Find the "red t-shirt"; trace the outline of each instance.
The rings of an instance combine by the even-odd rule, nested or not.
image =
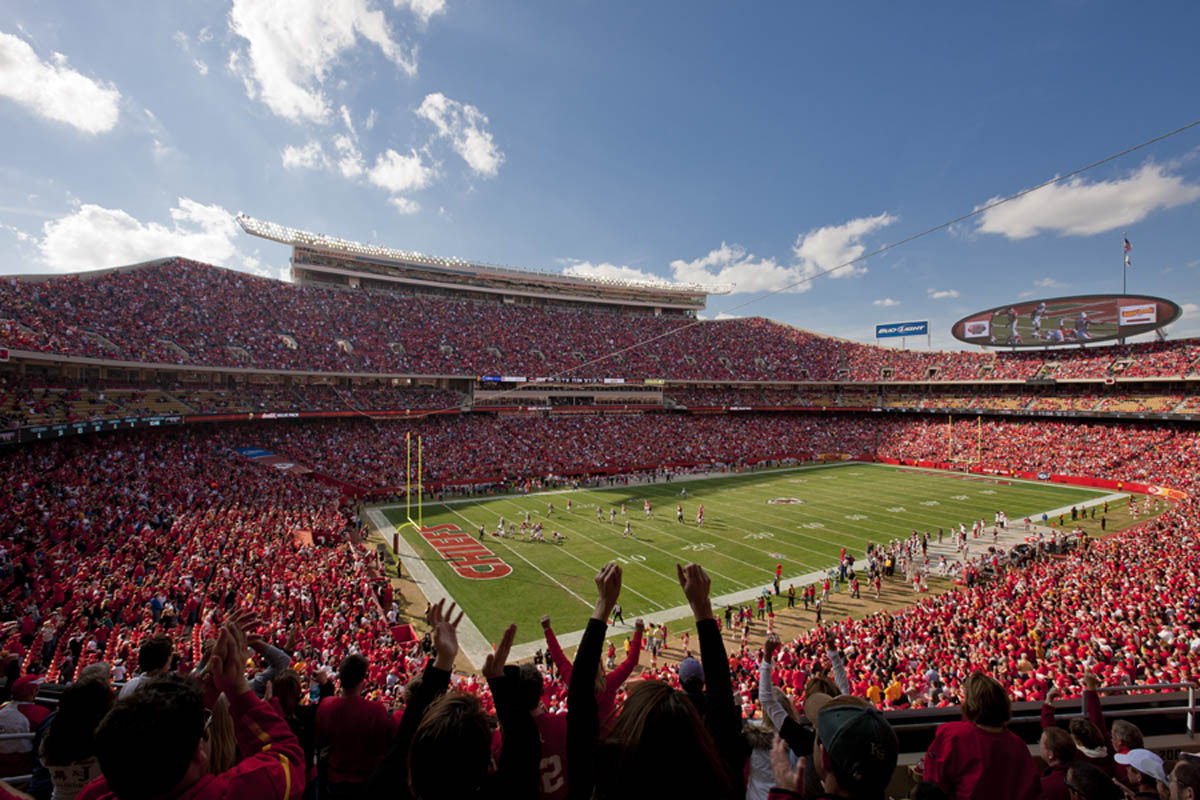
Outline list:
[[[937,784],[955,800],[1036,800],[1040,791],[1040,774],[1026,744],[1011,731],[992,732],[981,729],[971,722],[958,721],[940,725],[924,759],[924,779]]]
[[[316,743],[318,748],[328,745],[329,782],[334,783],[361,783],[368,779],[388,751],[395,730],[391,716],[382,704],[357,697],[331,697],[319,703],[316,720]]]

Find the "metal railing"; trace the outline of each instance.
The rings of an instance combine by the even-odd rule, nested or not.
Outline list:
[[[1143,708],[1122,708],[1118,711],[1109,712],[1114,716],[1131,717],[1161,716],[1182,713],[1185,717],[1185,732],[1190,739],[1195,737],[1195,718],[1200,709],[1196,704],[1197,683],[1193,682],[1175,683],[1120,685],[1100,687],[1097,691],[1101,694],[1123,694],[1127,697],[1144,697],[1148,703],[1162,697],[1165,692],[1186,691],[1186,705],[1159,705]],[[892,727],[898,732],[910,733],[935,729],[947,720],[895,720],[888,714]],[[1009,722],[1009,726],[1041,722],[1040,713],[1036,715],[1015,715]],[[942,712],[953,712],[953,706],[936,710]],[[1086,711],[1081,697],[1081,714]]]

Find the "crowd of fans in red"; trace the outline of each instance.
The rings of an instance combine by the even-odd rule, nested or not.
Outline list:
[[[400,421],[339,420],[295,425],[251,426],[237,434],[258,445],[365,488],[396,487],[405,485],[408,432],[423,437],[425,485],[503,483],[550,476],[575,477],[665,468],[707,466],[726,469],[757,461],[810,460],[837,454],[881,456],[911,460],[968,463],[982,455],[984,462],[1024,471],[1082,475],[1120,474],[1131,480],[1149,478],[1166,466],[1159,461],[1163,452],[1176,457],[1175,448],[1193,440],[1191,434],[1167,425],[1042,421],[957,419],[952,425],[942,417],[864,416],[860,414],[748,413],[697,416],[673,414],[502,417],[467,415]]]
[[[36,282],[7,278],[0,286],[0,343],[12,349],[168,364],[434,375],[619,376],[711,380],[933,380],[1026,379],[1038,373],[1045,361],[1058,361],[1063,375],[1105,377],[1118,368],[1125,375],[1179,376],[1196,368],[1200,345],[1192,341],[1017,354],[901,350],[830,339],[759,318],[699,322],[682,318],[529,306],[288,284],[180,259],[160,263],[88,277],[71,276]]]
[[[357,520],[331,490],[239,459],[230,448],[248,443],[276,449],[337,477],[366,481],[358,463],[392,478],[400,467],[405,429],[425,435],[428,468],[443,477],[629,468],[673,462],[733,465],[757,457],[848,452],[917,460],[982,457],[989,466],[1134,479],[1195,492],[1200,435],[1185,427],[995,421],[946,424],[911,418],[746,414],[695,418],[677,415],[551,419],[464,417],[405,426],[363,420],[309,425],[279,423],[82,438],[13,449],[0,462],[0,596],[5,620],[8,688],[25,672],[64,682],[101,662],[130,677],[141,645],[154,635],[166,635],[175,655],[164,672],[182,674],[201,664],[207,652],[227,654],[207,674],[229,697],[235,726],[251,719],[291,756],[266,706],[248,698],[227,662],[238,656],[236,608],[256,610],[255,636],[282,651],[315,698],[332,692],[330,672],[354,652],[366,657],[349,696],[359,701],[407,699],[407,715],[450,676],[453,617],[435,610],[431,659],[423,658],[420,643],[400,644],[390,589],[370,551],[356,543]],[[1108,538],[1069,558],[1003,571],[995,581],[924,600],[906,611],[830,623],[778,648],[772,680],[785,689],[783,699],[815,696],[808,680],[833,674],[853,695],[879,697],[882,707],[953,704],[976,670],[994,676],[1018,699],[1043,699],[1052,687],[1065,696],[1079,693],[1086,673],[1108,682],[1174,682],[1192,679],[1200,660],[1195,603],[1200,590],[1200,507],[1189,497],[1153,523]],[[759,653],[745,647],[727,655],[715,622],[698,626],[710,714],[725,713],[722,684],[741,691],[748,715],[762,718]],[[492,662],[480,677],[466,677],[457,688],[512,721],[511,691]],[[581,645],[570,687],[569,714],[585,708],[594,669],[579,670],[604,638],[599,628]],[[365,782],[384,757],[395,723],[385,720],[386,746],[343,757],[341,777]],[[527,707],[561,707],[568,684],[549,679]],[[696,589],[703,571],[680,577],[699,622],[713,621]],[[617,703],[628,710],[646,701],[654,683],[634,680]],[[664,666],[642,674],[688,688],[689,667]],[[365,735],[349,732],[369,709],[342,716],[343,754]],[[726,775],[697,765],[698,774],[722,781],[741,772],[728,762]],[[614,727],[590,735],[626,740],[621,714]],[[292,787],[304,786],[304,758],[297,773],[281,767]],[[789,765],[768,773],[779,788],[788,788]],[[609,771],[581,772],[581,781],[612,781]],[[261,749],[252,736],[240,746],[245,758]],[[419,673],[427,689],[400,689]],[[729,732],[727,719],[710,736],[719,743]],[[409,731],[404,747],[417,747],[420,732]],[[599,593],[611,599],[611,574]],[[706,753],[703,737],[688,744]],[[717,751],[727,760],[740,746]],[[945,779],[944,763],[929,769]]]

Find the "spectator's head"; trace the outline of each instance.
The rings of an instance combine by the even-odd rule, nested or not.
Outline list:
[[[44,746],[44,760],[46,764],[58,766],[84,760],[94,755],[94,734],[98,725],[109,711],[113,702],[113,693],[107,682],[96,680],[80,680],[68,687],[61,695],[57,712],[46,735]]]
[[[731,796],[732,789],[714,742],[698,712],[687,694],[657,680],[639,681],[630,688],[623,708],[602,748],[597,771],[596,795],[600,797],[627,797],[700,796],[718,798]],[[664,763],[673,765],[672,769],[664,769]]]
[[[159,673],[166,669],[170,661],[172,653],[172,643],[169,637],[162,635],[158,635],[151,638],[141,645],[138,652],[138,671],[143,674],[150,673]]]
[[[543,678],[541,672],[532,664],[524,664],[519,667],[517,694],[521,706],[532,712],[538,708],[542,701],[543,685]]]
[[[34,700],[38,692],[38,688],[43,680],[40,676],[30,674],[26,674],[17,679],[12,685],[12,696],[14,700],[22,702],[30,702]]]
[[[834,794],[849,793],[852,797],[875,800],[883,798],[897,763],[899,747],[895,732],[879,710],[864,699],[848,695],[832,697],[820,693],[806,698],[803,712],[817,729],[813,757],[817,775],[825,791]]]
[[[1135,749],[1123,754],[1119,753],[1114,755],[1114,760],[1119,764],[1126,765],[1130,784],[1136,789],[1144,786],[1152,790],[1157,790],[1157,783],[1167,784],[1168,780],[1164,768],[1162,758],[1147,749]]]
[[[1111,735],[1114,748],[1119,751],[1143,748],[1144,744],[1143,736],[1140,730],[1135,724],[1125,720],[1116,720],[1111,727]]]
[[[1011,718],[1011,704],[1008,696],[1003,687],[995,680],[982,672],[976,671],[967,678],[963,685],[962,711],[965,719],[980,725],[996,727],[1005,725]]]
[[[492,719],[484,710],[475,696],[457,692],[451,692],[442,696],[429,706],[414,735],[408,755],[409,786],[415,798],[422,800],[449,799],[474,795],[486,778],[490,760],[490,745],[493,733]]]
[[[1065,783],[1069,791],[1071,800],[1119,800],[1122,793],[1107,774],[1102,770],[1092,764],[1085,761],[1074,761],[1068,769]]]
[[[285,669],[272,679],[272,694],[279,702],[285,716],[290,716],[294,714],[300,703],[302,692],[302,683],[299,676],[294,670]]]
[[[1194,759],[1182,758],[1175,766],[1171,773],[1169,782],[1170,790],[1170,800],[1200,800],[1200,765]]]
[[[1051,766],[1068,764],[1074,760],[1077,750],[1073,739],[1066,731],[1057,727],[1052,727],[1044,730],[1040,740],[1041,757]]]
[[[1098,727],[1085,718],[1076,718],[1071,720],[1069,727],[1071,735],[1080,749],[1095,751],[1105,748],[1105,742],[1103,734]]]
[[[841,693],[836,685],[823,674],[811,677],[805,684],[804,693],[805,698],[809,698],[816,694],[824,694],[831,697],[836,696]]]
[[[366,677],[368,669],[368,660],[360,654],[352,654],[345,657],[341,663],[338,674],[340,687],[343,692],[350,694],[358,691]]]
[[[100,682],[108,685],[111,681],[112,672],[109,664],[105,662],[96,662],[81,669],[76,679],[77,682]]]
[[[145,800],[172,795],[189,786],[208,772],[209,751],[202,689],[196,681],[188,677],[172,674],[152,679],[118,701],[104,718],[95,732],[96,751],[104,777],[115,795],[122,800]]]
[[[703,691],[705,678],[702,665],[696,658],[689,656],[681,660],[678,671],[680,685],[685,692],[696,693]]]

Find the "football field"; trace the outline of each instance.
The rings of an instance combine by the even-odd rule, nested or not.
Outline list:
[[[428,503],[424,507],[424,534],[403,527],[404,549],[427,568],[488,640],[495,641],[509,621],[518,623],[518,643],[540,639],[540,615],[550,613],[557,633],[583,628],[595,602],[594,575],[610,560],[625,565],[621,602],[626,620],[653,614],[660,619],[685,603],[675,575],[675,563],[699,562],[712,578],[712,597],[758,591],[771,584],[777,564],[783,564],[783,587],[836,565],[842,548],[860,560],[868,543],[907,537],[911,531],[946,529],[948,544],[950,526],[984,518],[990,525],[997,511],[1005,511],[1014,525],[1027,516],[1075,505],[1107,494],[1094,490],[973,475],[855,463],[748,473],[707,479]],[[532,523],[542,523],[546,542],[526,541],[519,532],[528,511]],[[406,514],[402,505],[381,508],[389,524],[401,529]],[[494,536],[502,518],[516,526],[514,538]],[[700,504],[704,506],[703,526],[695,519]],[[652,518],[644,514],[643,500],[652,504]],[[566,539],[556,543],[551,532],[559,531]],[[683,523],[677,521],[677,504],[683,507]],[[972,554],[985,549],[981,539]],[[632,536],[623,535],[628,520]],[[479,527],[487,531],[480,544]]]

